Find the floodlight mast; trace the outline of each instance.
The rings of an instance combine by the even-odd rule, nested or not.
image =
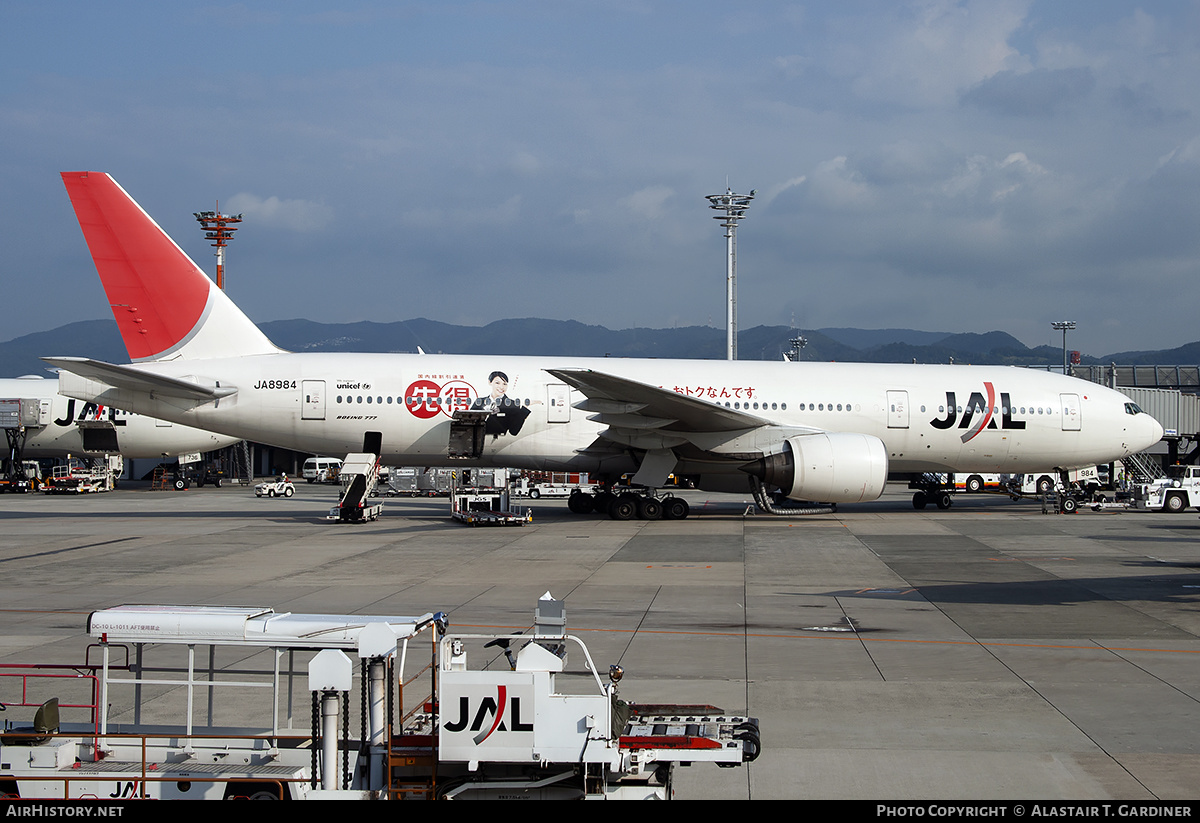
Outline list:
[[[232,215],[226,215],[219,213],[219,200],[216,211],[210,211],[194,213],[194,216],[204,229],[206,238],[215,241],[211,245],[216,248],[217,268],[216,283],[219,289],[224,290],[224,250],[237,228],[228,225],[242,222],[242,214]]]
[[[1066,334],[1068,330],[1074,330],[1076,327],[1076,321],[1055,321],[1051,323],[1053,329],[1062,331],[1063,335],[1063,342],[1062,346],[1063,356],[1063,374],[1068,375],[1068,365],[1066,339]]]
[[[735,194],[728,187],[726,193],[706,196],[710,203],[710,208],[725,213],[714,215],[714,219],[725,221],[719,224],[726,229],[727,251],[727,360],[737,360],[737,317],[736,294],[736,231],[738,222],[743,219],[750,203],[756,194],[755,189],[748,195]]]

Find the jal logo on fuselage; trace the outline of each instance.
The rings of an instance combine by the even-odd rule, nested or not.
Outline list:
[[[477,708],[472,709],[470,697],[464,695],[459,697],[458,718],[452,722],[443,723],[443,728],[449,732],[460,732],[466,730],[476,733],[472,739],[476,745],[483,743],[494,731],[533,732],[533,724],[521,721],[521,697],[514,695],[510,698],[505,685],[498,685],[496,698],[488,696],[480,699]],[[506,713],[509,719],[505,720]]]
[[[98,421],[106,419],[112,422],[114,426],[126,426],[126,420],[118,419],[114,408],[105,406],[90,402],[85,403],[77,418],[75,414],[75,399],[69,399],[66,414],[61,418],[54,420],[55,425],[62,427],[71,426],[77,421]]]
[[[996,408],[996,393],[992,383],[984,382],[986,396],[979,392],[972,392],[967,403],[963,408],[960,421],[955,391],[947,391],[946,417],[942,418],[935,418],[929,422],[936,429],[950,429],[956,426],[967,431],[960,437],[963,443],[969,442],[984,429],[1024,430],[1026,426],[1025,421],[1012,420],[1013,409],[1009,393],[1000,392],[1000,423],[998,427],[994,412]]]

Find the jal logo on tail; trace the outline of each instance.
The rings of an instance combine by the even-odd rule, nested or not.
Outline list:
[[[470,697],[463,695],[458,698],[458,716],[455,721],[442,724],[445,730],[451,732],[460,732],[468,729],[476,733],[471,740],[477,745],[481,744],[496,731],[533,732],[533,724],[521,721],[521,697],[514,695],[509,697],[506,685],[498,685],[496,698],[489,696],[480,699],[477,707],[472,709]]]
[[[1008,393],[1000,392],[1000,422],[998,427],[995,416],[996,406],[996,393],[992,383],[986,381],[984,385],[986,393],[972,392],[967,403],[963,409],[961,421],[956,403],[956,392],[947,391],[946,417],[930,420],[932,426],[939,429],[949,429],[955,427],[968,430],[960,437],[964,444],[975,438],[983,429],[1023,430],[1026,426],[1025,421],[1012,420],[1013,407]]]

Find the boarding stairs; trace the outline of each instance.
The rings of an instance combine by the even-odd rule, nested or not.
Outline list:
[[[340,476],[342,491],[338,504],[330,510],[327,520],[342,522],[363,522],[377,519],[383,508],[382,503],[369,504],[366,502],[375,490],[379,480],[380,460],[378,454],[368,453],[351,453],[346,456],[341,468]]]
[[[1133,486],[1152,482],[1165,474],[1160,462],[1151,455],[1143,452],[1132,454],[1124,458],[1122,462],[1126,476],[1126,485]]]

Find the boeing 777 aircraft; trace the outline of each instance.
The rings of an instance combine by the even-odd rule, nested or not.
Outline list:
[[[37,406],[37,421],[26,424],[27,438],[24,444],[23,456],[30,459],[86,455],[90,453],[118,453],[127,458],[160,458],[216,450],[236,443],[239,439],[118,410],[102,405],[70,399],[58,393],[58,379],[31,375],[13,379],[0,379],[0,399],[29,401]]]
[[[400,465],[468,465],[587,472],[610,483],[627,472],[644,492],[572,497],[573,511],[600,507],[616,518],[688,515],[681,497],[659,501],[653,494],[672,474],[691,476],[703,490],[754,490],[760,505],[771,488],[796,501],[864,502],[882,495],[889,472],[1019,472],[1077,468],[1111,461],[1147,448],[1163,436],[1160,425],[1118,392],[1075,378],[1009,367],[397,354],[289,353],[274,346],[108,174],[70,171],[63,179],[133,364],[121,365],[80,358],[44,358],[62,370],[60,391],[74,397],[247,439],[322,455],[366,451]]]

